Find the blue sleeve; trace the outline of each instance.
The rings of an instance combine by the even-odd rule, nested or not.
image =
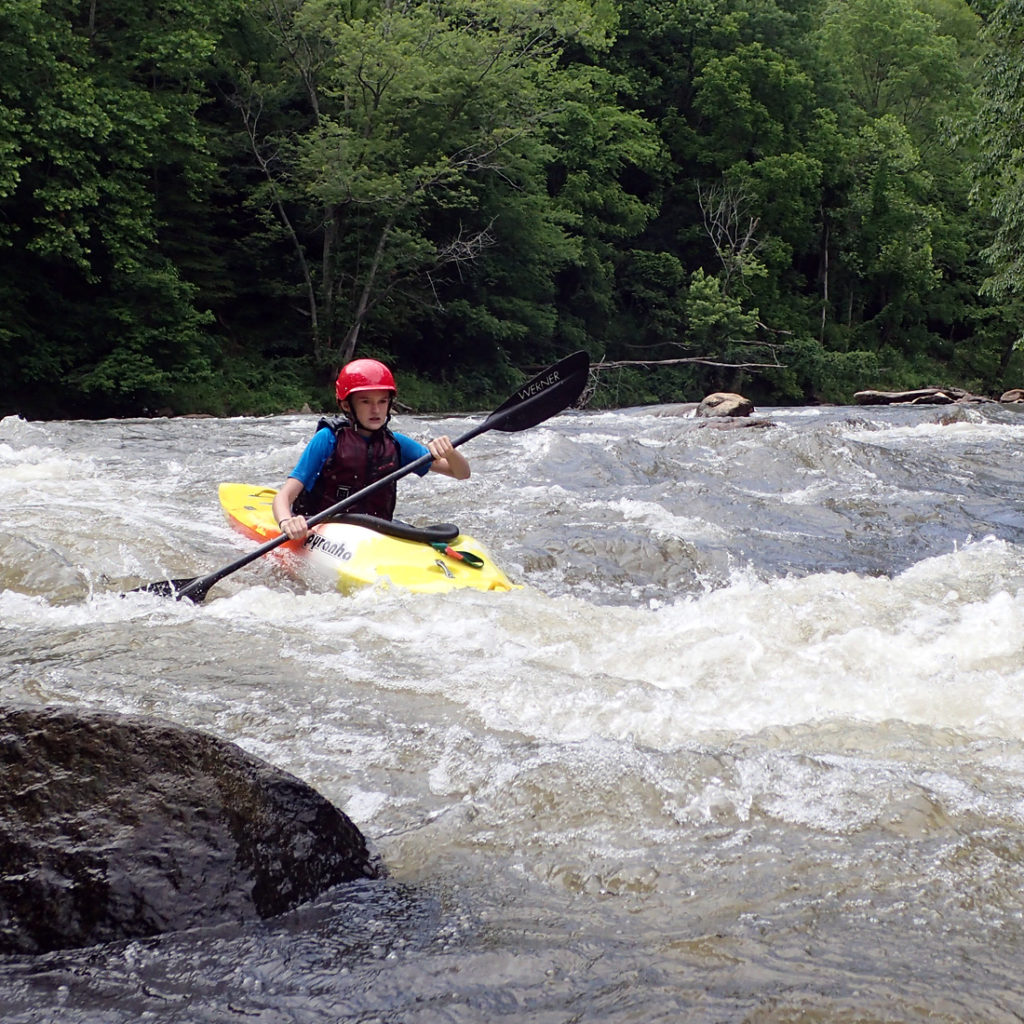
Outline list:
[[[400,465],[405,466],[424,455],[428,455],[429,451],[425,445],[401,433],[393,432],[394,439],[398,445],[400,454]],[[425,476],[430,470],[431,463],[429,461],[414,471],[420,476]]]
[[[321,428],[308,443],[295,467],[289,475],[299,480],[306,491],[311,490],[323,467],[334,448],[335,440],[333,432],[328,428]]]

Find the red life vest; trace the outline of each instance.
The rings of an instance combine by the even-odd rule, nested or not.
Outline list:
[[[386,428],[376,431],[369,439],[360,434],[344,419],[319,421],[318,428],[329,427],[335,433],[335,447],[310,491],[303,491],[294,505],[296,511],[306,516],[319,513],[400,467],[400,451],[392,433]],[[397,497],[397,481],[391,481],[344,510],[348,513],[370,514],[389,521],[393,518]]]

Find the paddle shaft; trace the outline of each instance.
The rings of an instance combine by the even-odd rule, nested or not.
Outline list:
[[[520,401],[521,391],[486,419],[452,441],[453,447],[457,447],[491,429],[501,429],[502,425],[517,418],[524,421],[520,426],[512,425],[509,430],[523,429],[548,417],[543,415],[533,422],[529,422],[531,412],[551,403],[550,389],[571,382],[572,377],[560,377],[556,374],[543,382],[533,394]],[[174,591],[175,599],[188,597],[201,602],[207,591],[220,580],[289,541],[287,535],[281,533],[235,561],[208,575],[194,579]],[[428,453],[397,469],[326,509],[307,518],[307,525],[313,526],[342,512],[376,490],[411,473],[433,461],[433,457]],[[585,373],[579,381],[579,390],[559,408],[563,408],[577,397],[585,381]],[[522,390],[538,386],[535,381]],[[584,358],[583,363],[584,370],[590,365]],[[578,368],[573,375],[580,374]]]

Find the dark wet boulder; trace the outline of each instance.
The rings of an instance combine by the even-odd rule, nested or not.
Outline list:
[[[735,393],[718,392],[707,395],[697,406],[696,417],[743,417],[750,416],[755,410],[753,403],[745,397]]]
[[[247,922],[284,913],[340,883],[375,876],[380,872],[360,832],[348,817],[300,780],[215,737],[148,718],[74,709],[0,706],[0,953],[34,953],[152,935],[206,925]]]

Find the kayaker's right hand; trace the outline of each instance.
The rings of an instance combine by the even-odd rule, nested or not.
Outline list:
[[[279,524],[280,531],[287,536],[291,540],[300,540],[305,538],[308,533],[308,525],[304,516],[298,515],[293,515],[282,519]]]

